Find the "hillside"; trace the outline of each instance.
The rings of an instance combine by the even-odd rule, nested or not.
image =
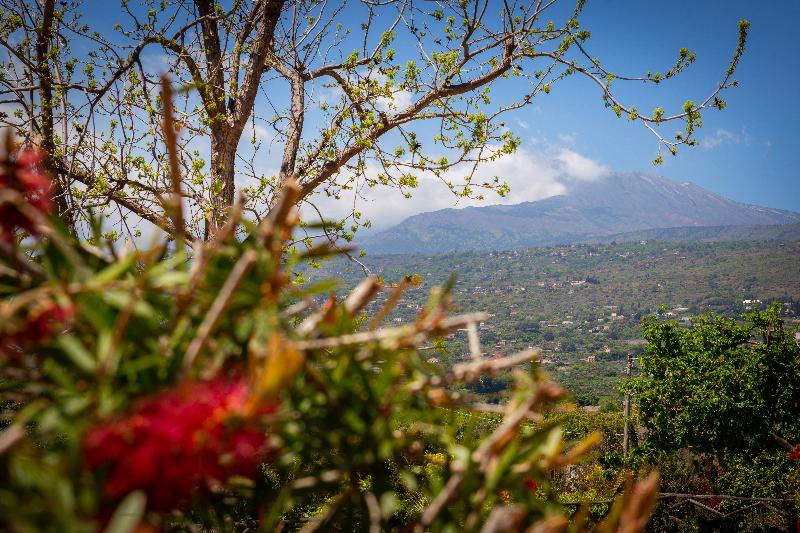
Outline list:
[[[734,317],[748,308],[744,300],[760,300],[762,306],[775,299],[785,302],[788,320],[800,318],[800,239],[783,243],[762,241],[706,243],[692,242],[661,242],[575,245],[500,252],[463,252],[440,254],[368,256],[362,259],[373,273],[393,282],[408,274],[421,273],[424,285],[408,292],[390,321],[407,322],[413,320],[433,285],[442,285],[455,270],[458,276],[452,300],[463,311],[489,311],[494,316],[480,329],[481,343],[488,352],[511,353],[529,346],[543,346],[548,366],[581,403],[596,404],[602,399],[616,398],[626,355],[641,351],[641,317],[666,305],[668,316],[685,321],[693,314],[711,311]],[[334,275],[351,287],[363,278],[364,273],[350,262],[334,261],[325,264],[322,269],[307,272],[311,281]],[[433,354],[433,358],[448,366],[466,355],[466,335],[458,334],[448,340],[448,354]],[[368,312],[377,312],[377,305]]]
[[[535,202],[442,210],[414,215],[392,228],[365,238],[360,244],[370,253],[438,253],[465,250],[502,250],[583,242],[635,231],[679,228],[748,226],[745,232],[752,231],[752,226],[769,225],[774,226],[800,222],[800,213],[735,202],[688,182],[680,183],[665,178],[639,173],[615,173],[601,180],[574,184],[567,193]],[[649,238],[675,239],[675,231],[659,236],[658,232],[651,233]],[[726,233],[737,239],[737,229],[717,229],[718,233]]]
[[[650,240],[682,242],[768,241],[791,242],[800,240],[800,222],[778,225],[697,226],[647,229],[616,234],[585,240],[588,243],[625,242],[635,242],[643,240]]]

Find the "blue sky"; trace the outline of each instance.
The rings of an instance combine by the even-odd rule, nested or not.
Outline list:
[[[676,79],[653,90],[637,90],[641,110],[652,110],[660,101],[666,110],[675,109],[687,98],[697,101],[706,95],[725,70],[736,41],[738,19],[747,19],[752,23],[746,51],[736,75],[741,85],[725,93],[729,106],[723,111],[711,110],[705,114],[700,134],[701,146],[682,150],[677,157],[666,157],[665,164],[655,169],[650,163],[657,148],[655,140],[640,127],[618,119],[600,105],[597,90],[584,80],[573,78],[538,103],[540,107],[525,111],[521,117],[536,134],[558,143],[558,138],[573,139],[570,148],[615,170],[644,170],[682,181],[691,181],[734,200],[800,211],[800,145],[795,130],[800,110],[794,103],[800,80],[800,58],[796,38],[796,21],[800,19],[800,2],[700,1],[651,2],[624,0],[589,0],[581,24],[593,32],[588,46],[611,68],[634,73],[665,68],[683,45],[699,54],[696,63]],[[680,126],[666,125],[663,131],[673,133]]]
[[[665,163],[657,168],[651,164],[659,146],[654,136],[640,125],[621,120],[602,105],[597,85],[578,75],[557,84],[549,95],[538,94],[533,103],[506,121],[522,141],[519,153],[486,169],[486,173],[510,180],[513,194],[502,203],[533,200],[564,192],[570,179],[593,179],[607,171],[642,171],[691,182],[738,201],[800,211],[799,143],[793,130],[800,117],[800,111],[793,98],[800,81],[800,58],[794,34],[800,11],[799,1],[700,1],[588,0],[580,24],[593,33],[586,46],[592,55],[601,58],[605,67],[620,74],[640,76],[649,71],[667,71],[683,46],[697,53],[697,61],[679,76],[656,86],[618,85],[625,102],[648,114],[659,105],[669,113],[679,112],[685,100],[703,101],[723,76],[737,41],[737,21],[747,18],[751,23],[747,49],[735,76],[741,85],[723,94],[729,105],[724,111],[707,110],[703,117],[704,126],[699,132],[700,146],[681,149],[678,157],[665,156]],[[376,191],[363,211],[377,222],[376,227],[390,225],[413,213],[454,206],[456,200],[437,187],[423,185],[412,200],[406,200],[396,191]],[[84,6],[87,22],[108,34],[112,23],[125,18],[113,2],[88,1]],[[258,156],[263,173],[274,173],[280,153],[280,145]],[[497,85],[499,100],[520,89],[511,82]],[[323,199],[324,207],[335,215],[353,207],[349,201],[336,206]],[[670,139],[683,126],[679,122],[662,126],[661,133]],[[347,20],[350,27],[358,28],[357,10]],[[501,201],[495,196],[488,196],[484,205]],[[574,4],[567,0],[563,6],[568,9]],[[463,201],[457,205],[477,204]]]
[[[568,191],[571,179],[593,179],[608,171],[643,171],[682,181],[690,181],[736,201],[800,211],[800,145],[793,130],[800,117],[800,110],[792,103],[800,81],[800,57],[793,37],[796,21],[800,19],[800,2],[693,1],[588,0],[580,24],[593,33],[586,48],[608,68],[621,75],[642,76],[648,71],[667,71],[683,46],[697,54],[697,61],[680,75],[657,86],[632,83],[616,85],[625,102],[648,114],[659,105],[669,114],[679,113],[685,100],[704,101],[724,75],[737,42],[739,19],[751,21],[747,48],[735,76],[741,85],[722,93],[729,106],[722,111],[711,108],[703,114],[703,127],[698,131],[699,147],[683,147],[675,158],[666,153],[664,165],[651,165],[658,152],[658,140],[641,125],[618,118],[602,105],[600,89],[588,79],[576,75],[556,85],[549,95],[539,94],[532,105],[516,113],[508,123],[523,141],[518,153],[488,167],[485,173],[509,180],[513,193],[503,200],[489,194],[483,204],[529,201]],[[435,187],[423,188],[409,201],[387,192],[376,192],[373,205],[363,210],[381,227],[418,212],[453,206],[456,201]],[[659,132],[670,140],[684,124],[676,122],[663,125]],[[516,90],[520,90],[511,83],[498,85],[495,94]],[[460,201],[457,206],[482,204]],[[564,9],[575,4],[565,1]]]

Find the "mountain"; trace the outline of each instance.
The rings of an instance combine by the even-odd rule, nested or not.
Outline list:
[[[644,240],[651,240],[681,242],[715,242],[738,241],[774,241],[786,243],[800,241],[800,223],[790,223],[779,225],[746,225],[724,226],[693,226],[670,228],[660,228],[641,230],[611,235],[587,240],[586,243],[632,242]]]
[[[371,253],[436,253],[467,250],[499,250],[602,240],[612,236],[645,230],[678,228],[780,225],[800,222],[800,213],[735,202],[688,182],[679,182],[642,173],[614,173],[601,180],[576,183],[565,194],[533,202],[442,210],[420,214],[410,217],[394,227],[367,237],[360,244]],[[658,238],[655,231],[650,238]]]

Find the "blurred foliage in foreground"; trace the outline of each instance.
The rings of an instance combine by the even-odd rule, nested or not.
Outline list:
[[[513,390],[496,426],[483,431],[463,413],[482,407],[474,397],[448,387],[529,362],[535,350],[500,359],[477,358],[446,371],[427,364],[416,347],[485,315],[448,316],[449,286],[435,290],[414,323],[392,328],[381,327],[386,310],[368,319],[361,311],[379,290],[401,292],[406,284],[385,288],[369,277],[343,300],[331,296],[320,306],[313,297],[330,293],[330,283],[299,287],[286,276],[297,262],[334,253],[326,245],[287,254],[287,242],[299,221],[293,206],[298,188],[290,182],[268,218],[257,224],[247,223],[235,209],[226,225],[208,242],[185,243],[181,235],[144,249],[119,250],[103,243],[100,221],[94,222],[92,245],[76,242],[51,215],[41,154],[8,146],[0,180],[0,367],[4,409],[10,416],[0,434],[0,528],[15,531],[141,531],[210,528],[217,530],[312,530],[564,531],[593,527],[600,531],[641,531],[656,498],[656,476],[626,489],[602,520],[588,524],[578,515],[570,525],[549,481],[551,473],[575,462],[599,440],[598,434],[568,445],[557,423],[526,424],[564,393],[535,366],[514,372]],[[171,217],[181,217],[178,187],[165,201]]]

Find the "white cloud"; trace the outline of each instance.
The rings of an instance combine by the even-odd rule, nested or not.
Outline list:
[[[701,145],[704,149],[709,150],[725,144],[736,145],[750,145],[750,135],[744,130],[740,133],[735,133],[722,128],[717,128],[711,136],[702,139]]]
[[[562,133],[557,136],[560,141],[566,144],[572,144],[575,142],[577,135],[574,133]]]
[[[154,72],[158,74],[169,73],[172,69],[172,64],[175,58],[167,54],[159,53],[146,53],[141,56],[142,64],[146,71],[150,72]]]
[[[382,111],[392,111],[401,110],[409,106],[412,102],[412,98],[413,96],[411,92],[403,89],[403,90],[394,91],[391,98],[383,97],[379,97],[375,102],[375,107]]]
[[[267,143],[271,141],[275,138],[275,134],[262,125],[252,123],[252,121],[248,121],[244,129],[242,139],[250,143],[255,135],[255,137],[257,142],[263,142]]]
[[[593,181],[601,178],[609,171],[605,166],[570,149],[562,148],[558,154],[554,159],[560,166],[564,175],[582,181]]]
[[[457,199],[440,179],[430,175],[419,176],[419,185],[410,199],[404,198],[398,190],[388,187],[363,188],[358,199],[353,191],[345,191],[339,201],[319,194],[312,200],[328,219],[338,219],[348,215],[354,207],[373,223],[374,229],[383,229],[396,224],[408,217],[419,213],[454,207],[516,204],[528,201],[534,201],[566,193],[570,182],[600,179],[607,171],[605,166],[569,149],[562,149],[553,156],[521,147],[513,154],[480,166],[472,182],[477,183],[491,180],[495,176],[510,183],[511,192],[503,198],[490,191],[485,193],[485,200]],[[457,184],[463,181],[464,169],[449,172],[443,177]],[[303,217],[317,218],[312,209],[303,210]],[[369,171],[377,173],[376,168]]]

